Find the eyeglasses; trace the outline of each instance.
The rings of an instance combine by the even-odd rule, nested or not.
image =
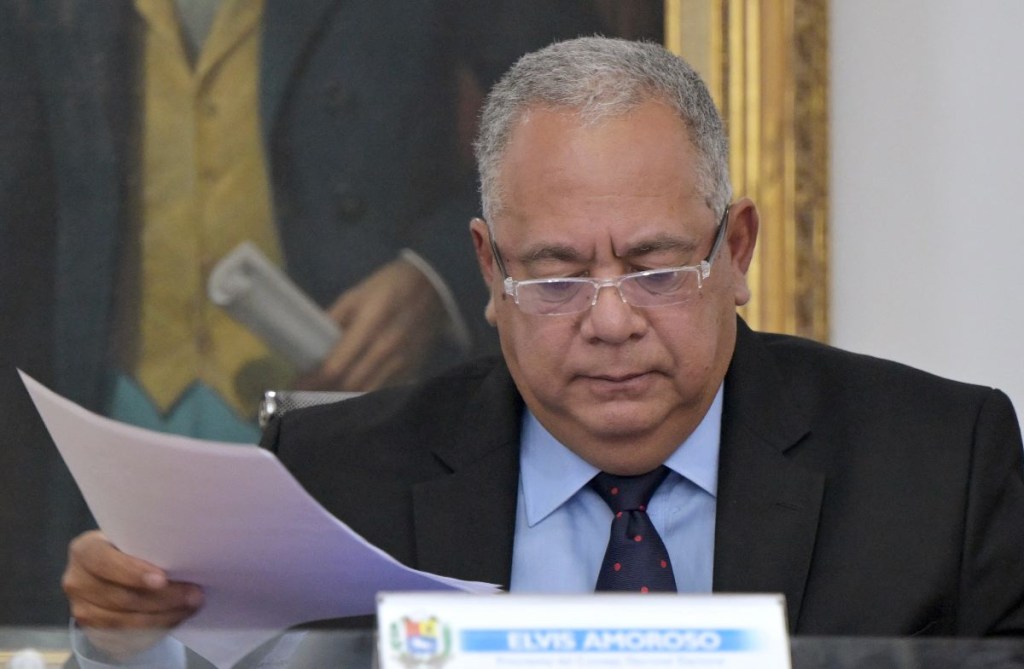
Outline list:
[[[492,252],[504,279],[503,285],[504,291],[524,313],[544,315],[562,315],[582,312],[596,305],[600,289],[614,286],[623,302],[636,307],[654,307],[685,303],[697,295],[710,274],[712,264],[726,235],[729,207],[726,207],[718,226],[710,252],[698,265],[683,266],[637,272],[606,279],[579,277],[520,280],[510,278],[493,237],[489,237]]]

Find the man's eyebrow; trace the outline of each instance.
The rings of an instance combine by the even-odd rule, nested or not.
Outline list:
[[[622,258],[634,258],[660,252],[673,252],[690,254],[696,250],[697,242],[691,239],[668,235],[664,235],[640,241],[627,248],[624,252],[615,256]],[[569,263],[586,262],[589,258],[578,249],[567,245],[543,243],[528,247],[519,253],[515,258],[523,265],[550,260]]]
[[[634,258],[660,252],[678,252],[691,255],[696,249],[698,244],[695,240],[666,235],[640,241],[628,247],[621,253],[615,254],[620,258]]]
[[[585,261],[583,254],[577,249],[570,246],[555,244],[539,244],[534,246],[528,247],[518,254],[517,260],[524,265],[547,260],[552,260],[571,263]]]

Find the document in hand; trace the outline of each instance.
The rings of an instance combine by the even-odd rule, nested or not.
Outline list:
[[[482,593],[497,592],[497,586],[434,575],[408,568],[367,542],[322,508],[270,452],[251,446],[212,442],[153,432],[98,416],[59,396],[21,372],[22,380],[101,529],[120,550],[144,559],[166,570],[171,579],[197,583],[205,589],[205,604],[197,614],[172,632],[175,637],[220,667],[229,666],[281,630],[307,621],[374,613],[378,591],[461,590]]]

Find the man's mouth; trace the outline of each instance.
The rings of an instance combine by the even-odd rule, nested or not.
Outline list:
[[[593,392],[599,395],[611,395],[615,396],[640,394],[646,391],[656,375],[652,370],[643,372],[624,372],[583,374],[578,377]]]
[[[605,381],[615,383],[624,383],[643,376],[650,372],[631,372],[633,373],[611,374],[601,374],[587,375],[589,378],[601,381]]]

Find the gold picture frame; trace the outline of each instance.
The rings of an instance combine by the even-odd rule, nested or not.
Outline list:
[[[754,298],[741,312],[755,329],[796,334],[824,341],[828,339],[828,4],[827,0],[665,0],[665,41],[668,48],[687,59],[705,78],[726,122],[731,142],[730,168],[735,193],[751,197],[758,204],[762,222],[755,256],[749,277]]]

